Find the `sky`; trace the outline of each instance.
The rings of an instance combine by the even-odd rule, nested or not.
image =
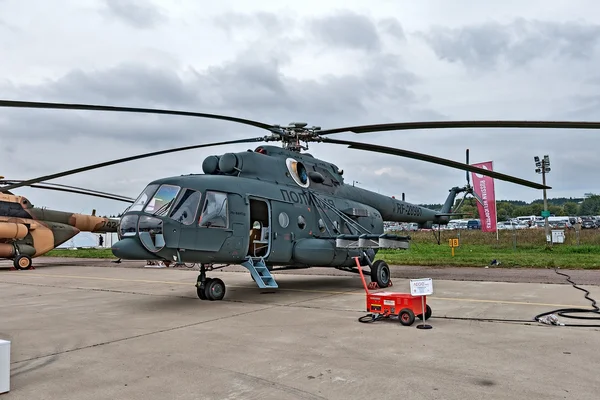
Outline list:
[[[373,0],[288,1],[111,0],[0,0],[0,99],[164,108],[229,115],[282,125],[298,120],[324,129],[364,124],[412,121],[480,119],[567,120],[600,121],[600,3],[595,1],[507,0],[502,2]],[[236,123],[189,117],[104,112],[0,108],[0,175],[10,179],[27,179],[107,160],[173,147],[265,135],[265,131]],[[552,171],[548,175],[549,197],[582,197],[585,192],[600,193],[596,174],[600,132],[586,130],[512,129],[449,129],[402,131],[363,134],[341,133],[331,137],[402,148],[463,162],[468,147],[471,162],[494,161],[494,170],[540,183],[532,157],[549,154]],[[464,171],[406,158],[357,150],[334,144],[310,143],[309,153],[342,167],[346,181],[382,194],[400,196],[413,203],[442,203],[451,187],[466,184]],[[202,172],[202,161],[209,155],[254,149],[255,144],[241,144],[180,152],[112,166],[50,181],[136,197],[152,179]],[[28,197],[34,205],[81,213],[118,214],[128,205],[123,202],[22,187],[14,192]],[[542,197],[542,191],[495,179],[496,198],[531,201]]]

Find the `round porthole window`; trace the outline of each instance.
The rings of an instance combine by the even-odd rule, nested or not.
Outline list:
[[[306,225],[306,222],[303,216],[299,216],[298,219],[298,226],[300,229],[304,229]]]
[[[278,219],[279,223],[282,228],[287,228],[289,224],[289,217],[285,212],[281,212],[279,215]]]

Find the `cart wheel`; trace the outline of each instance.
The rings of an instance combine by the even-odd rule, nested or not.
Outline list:
[[[427,320],[431,317],[432,313],[432,310],[430,306],[428,305],[426,305],[425,320]],[[422,320],[423,320],[423,318],[422,314],[418,314],[417,317]]]
[[[398,315],[398,318],[401,324],[405,326],[409,326],[412,325],[415,319],[415,316],[412,310],[405,308],[400,311]]]
[[[373,263],[373,266],[371,272],[371,282],[376,282],[380,288],[385,288],[390,285],[391,277],[390,269],[388,265],[382,260],[378,260]]]

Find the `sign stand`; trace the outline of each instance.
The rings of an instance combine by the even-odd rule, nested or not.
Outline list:
[[[421,296],[422,308],[422,323],[416,326],[417,329],[432,329],[432,325],[425,324],[425,316],[426,312],[425,301],[425,296],[433,294],[433,284],[431,278],[423,278],[419,279],[411,279],[410,282],[411,294],[414,296]]]
[[[10,356],[11,351],[10,347],[12,342],[0,339],[0,395],[6,393],[10,391]]]
[[[453,250],[457,247],[459,247],[459,239],[455,238],[456,239],[449,239],[449,245],[451,248],[451,252],[453,258],[455,254],[455,250]]]

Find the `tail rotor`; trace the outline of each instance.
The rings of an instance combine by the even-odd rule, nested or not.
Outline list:
[[[469,194],[474,198],[481,204],[483,204],[483,200],[475,193],[471,185],[470,172],[465,170],[466,174],[466,185],[463,187],[464,195],[457,206],[454,211],[456,213],[460,208],[463,204],[466,198]],[[466,157],[466,164],[470,165],[469,162],[469,149],[467,148],[465,153]]]

